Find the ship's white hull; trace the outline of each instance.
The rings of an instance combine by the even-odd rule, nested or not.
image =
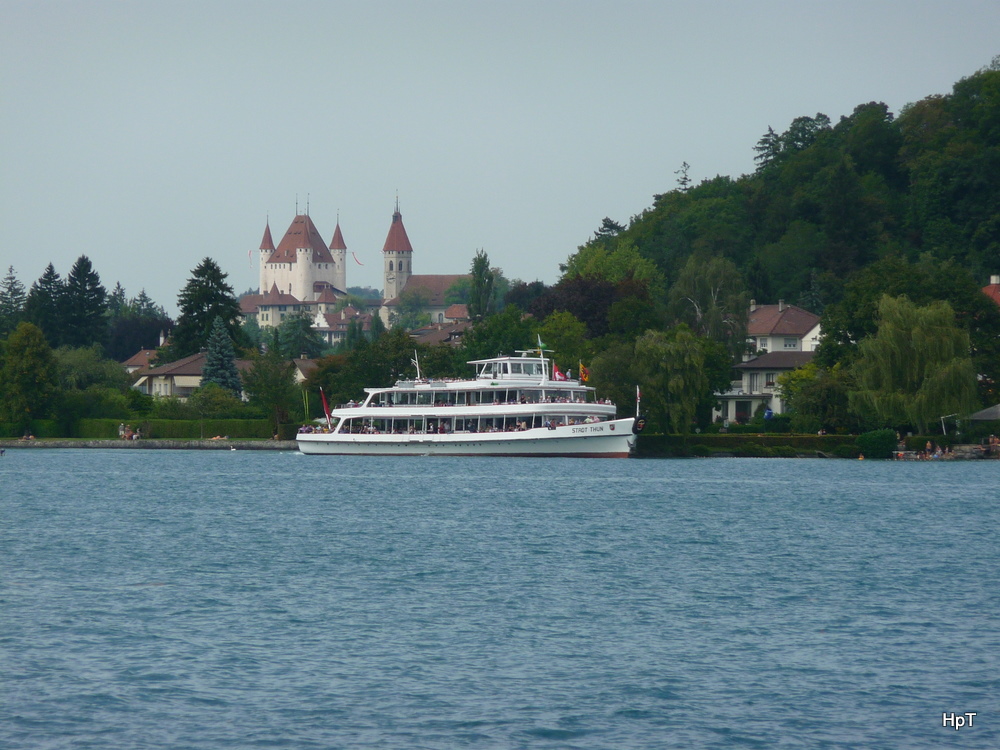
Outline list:
[[[380,434],[302,433],[297,436],[298,449],[305,454],[348,455],[465,455],[551,457],[555,456],[624,458],[628,456],[635,440],[632,428],[634,419],[627,418],[590,424],[565,425],[552,429],[539,428],[514,432],[501,432],[429,434]]]

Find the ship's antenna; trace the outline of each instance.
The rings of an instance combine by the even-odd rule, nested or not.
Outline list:
[[[417,350],[414,350],[414,357],[410,362],[415,366],[417,375],[417,380],[422,380]]]

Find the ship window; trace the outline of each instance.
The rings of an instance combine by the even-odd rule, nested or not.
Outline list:
[[[511,363],[511,372],[517,374],[521,374],[522,370],[521,363]]]

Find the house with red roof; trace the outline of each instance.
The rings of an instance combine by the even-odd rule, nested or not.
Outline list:
[[[132,387],[146,394],[165,398],[174,397],[184,401],[202,384],[202,374],[207,358],[206,352],[202,352],[158,367],[154,367],[142,372]],[[297,358],[292,360],[295,367],[295,382],[301,384],[316,366],[315,360]],[[252,360],[236,359],[235,364],[241,375],[252,367]]]
[[[738,377],[733,380],[729,391],[717,395],[721,406],[712,414],[715,418],[743,423],[749,421],[761,406],[775,414],[782,414],[787,408],[777,391],[777,379],[779,375],[801,367],[812,360],[820,338],[820,316],[780,300],[777,305],[758,305],[752,300],[749,309],[747,330],[749,354],[734,369]]]

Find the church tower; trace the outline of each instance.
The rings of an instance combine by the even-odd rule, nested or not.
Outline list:
[[[384,268],[384,288],[383,295],[386,300],[397,298],[403,290],[412,272],[412,248],[402,221],[397,199],[396,209],[393,215],[391,225],[383,248]]]

